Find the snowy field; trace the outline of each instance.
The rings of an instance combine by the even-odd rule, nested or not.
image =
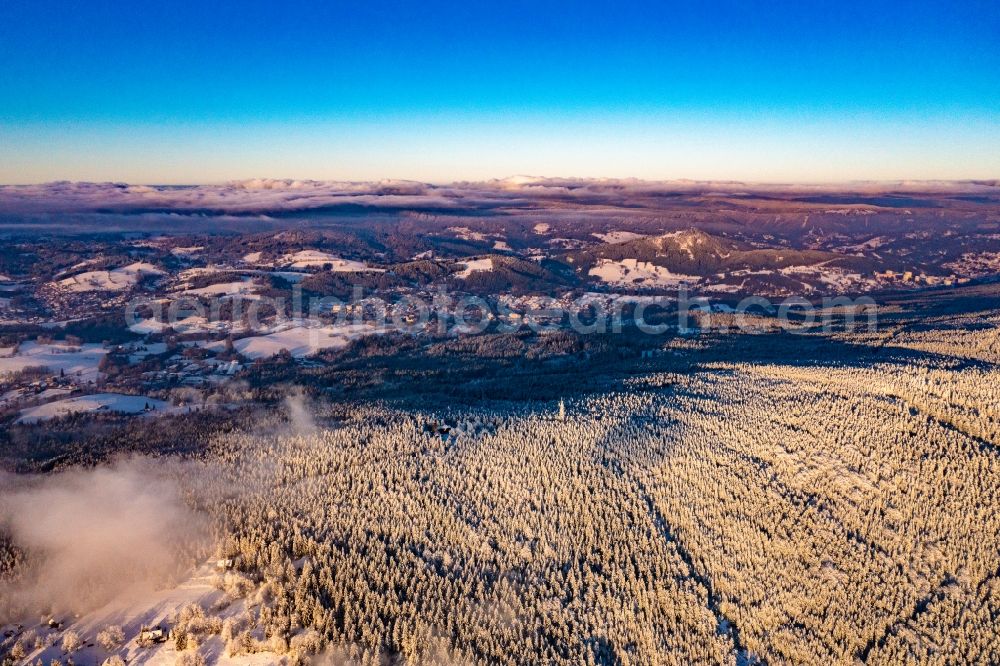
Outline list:
[[[189,268],[179,272],[176,277],[178,281],[184,282],[200,276],[209,275],[213,275],[218,273],[231,272],[237,272],[237,269],[230,268],[222,266],[209,265],[209,266]]]
[[[487,239],[487,235],[483,233],[475,231],[467,227],[461,226],[453,226],[447,228],[447,231],[454,233],[458,238],[463,240],[476,241],[484,241]]]
[[[281,259],[280,263],[295,268],[303,268],[322,267],[327,264],[331,265],[330,271],[339,272],[384,272],[384,269],[372,268],[362,262],[344,259],[328,253],[316,250],[303,250],[295,253],[286,255]]]
[[[60,280],[55,283],[60,288],[75,292],[106,291],[124,291],[133,287],[144,277],[151,276],[163,276],[164,272],[152,264],[144,262],[138,262],[108,271],[90,271],[74,276]]]
[[[229,330],[229,323],[224,321],[210,321],[202,316],[191,314],[169,324],[161,322],[155,319],[142,319],[129,326],[129,330],[134,333],[141,334],[159,333],[170,327],[176,332],[181,334],[203,332],[220,332]]]
[[[493,270],[493,265],[492,258],[486,258],[469,260],[461,263],[465,266],[461,271],[455,273],[455,277],[464,279],[469,277],[473,272],[488,271]]]
[[[107,351],[99,344],[85,344],[78,347],[64,344],[40,344],[33,342],[26,342],[21,344],[17,353],[12,355],[12,349],[7,348],[6,352],[0,353],[0,375],[18,372],[30,367],[46,367],[54,374],[65,373],[79,378],[84,381],[96,380],[98,375],[98,364]]]
[[[137,414],[146,411],[146,406],[161,414],[172,407],[167,402],[146,397],[108,393],[102,393],[64,399],[21,410],[17,423],[29,424],[77,413],[108,411],[125,414]]]
[[[594,233],[592,235],[598,238],[605,243],[616,244],[647,237],[646,235],[627,231],[616,230],[605,233]]]
[[[699,281],[701,277],[673,273],[667,268],[647,262],[639,262],[634,259],[629,258],[619,261],[613,261],[604,259],[596,266],[590,269],[589,274],[608,284],[649,287],[674,287],[684,284],[691,284]]]
[[[190,289],[186,289],[177,293],[181,295],[208,296],[233,295],[239,294],[244,295],[249,295],[254,293],[255,285],[250,278],[243,278],[236,281],[212,284],[204,287]]]
[[[353,339],[366,335],[377,334],[379,330],[367,325],[345,325],[343,326],[325,326],[319,327],[295,326],[269,334],[242,338],[234,341],[234,347],[239,353],[252,359],[266,358],[276,355],[283,349],[289,351],[293,357],[300,358],[314,354],[324,349],[339,348],[345,347]]]
[[[64,388],[48,388],[37,394],[28,394],[30,398],[38,400],[47,400],[68,395],[72,393],[72,389]],[[25,392],[21,389],[13,389],[0,395],[0,408],[6,408],[10,405],[25,397]]]

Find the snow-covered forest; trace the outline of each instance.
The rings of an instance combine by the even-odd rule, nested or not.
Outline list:
[[[36,534],[17,522],[4,534],[2,616],[7,664],[197,663],[506,664],[998,663],[1000,643],[995,627],[1000,610],[1000,385],[993,314],[895,324],[878,333],[833,333],[814,349],[830,351],[836,343],[858,352],[782,359],[768,351],[782,340],[765,334],[669,342],[644,370],[604,376],[599,390],[567,389],[565,399],[482,400],[435,408],[404,400],[330,401],[290,390],[280,409],[247,418],[185,454],[142,456],[20,480],[21,490],[4,500],[35,523],[86,505],[90,513],[70,539]],[[118,578],[135,584],[155,578],[154,591],[124,606],[99,586]],[[668,370],[670,353],[697,359]]]
[[[216,556],[232,564],[216,581],[226,594],[213,608],[186,609],[197,619],[175,618],[174,635],[191,634],[170,644],[180,661],[194,659],[201,641],[216,640],[230,657],[259,653],[294,662],[318,653],[357,663],[631,663],[990,663],[1000,658],[997,633],[1000,478],[997,371],[879,366],[863,368],[720,363],[695,376],[657,373],[633,378],[617,392],[569,401],[562,420],[557,405],[426,413],[369,405],[335,421],[256,424],[254,430],[219,437],[196,471],[177,477],[188,501],[210,516],[219,537]],[[239,616],[212,620],[231,603],[242,603]],[[10,654],[29,655],[35,648],[21,640]]]

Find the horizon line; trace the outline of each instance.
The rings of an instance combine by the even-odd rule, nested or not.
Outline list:
[[[253,183],[268,184],[311,184],[315,185],[404,183],[437,186],[483,185],[502,184],[517,186],[569,184],[573,182],[588,183],[629,183],[663,185],[727,185],[781,187],[827,187],[861,185],[898,185],[969,184],[1000,188],[1000,174],[994,177],[934,178],[870,178],[815,180],[763,179],[759,180],[687,178],[646,178],[634,176],[531,176],[519,174],[511,176],[465,180],[460,179],[448,180],[422,179],[403,177],[362,178],[357,179],[292,177],[256,177],[198,181],[171,181],[149,182],[122,180],[57,179],[29,182],[0,182],[0,187],[33,187],[68,184],[75,185],[109,185],[135,187],[208,187],[242,185]]]

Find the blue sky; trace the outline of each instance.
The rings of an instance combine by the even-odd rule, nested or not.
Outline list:
[[[538,175],[803,181],[859,179],[1000,177],[1000,4],[993,2],[660,2],[656,3],[442,2],[207,3],[203,2],[55,2],[8,0],[0,5],[0,182],[33,182],[60,178],[141,182],[211,182],[248,177],[455,180],[528,173]]]

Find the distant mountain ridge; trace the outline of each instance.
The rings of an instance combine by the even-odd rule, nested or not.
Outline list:
[[[818,250],[801,250],[783,247],[757,247],[745,242],[711,234],[694,228],[653,237],[639,238],[620,243],[607,243],[565,255],[578,268],[590,268],[602,260],[618,261],[632,259],[664,267],[676,273],[703,277],[726,272],[746,270],[755,271],[824,264],[860,271],[874,271],[878,263],[868,258]]]

